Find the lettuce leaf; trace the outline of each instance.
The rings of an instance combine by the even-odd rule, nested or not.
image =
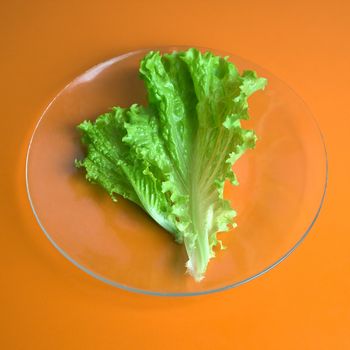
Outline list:
[[[173,235],[176,241],[185,245],[188,257],[187,270],[198,282],[203,278],[209,261],[214,255],[214,247],[221,243],[217,238],[217,232],[229,230],[236,214],[229,202],[223,198],[224,182],[228,180],[235,185],[239,184],[231,168],[236,160],[248,149],[254,147],[257,138],[254,131],[241,128],[241,119],[248,119],[248,97],[256,91],[265,87],[267,79],[259,78],[254,71],[245,71],[240,75],[236,67],[225,58],[191,48],[186,51],[162,55],[158,52],[149,52],[140,63],[140,75],[147,89],[148,103],[147,107],[134,104],[128,108],[113,107],[109,112],[98,117],[95,122],[85,121],[78,126],[82,134],[82,142],[87,148],[86,158],[76,162],[77,167],[85,168],[87,180],[102,186],[114,200],[120,195],[142,207],[156,222]]]

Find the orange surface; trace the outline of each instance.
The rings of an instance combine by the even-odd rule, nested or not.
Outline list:
[[[264,1],[236,2],[182,1],[172,2],[110,1],[90,2],[64,0],[59,2],[23,1],[2,2],[0,6],[1,82],[1,179],[0,196],[1,228],[0,349],[197,349],[350,349],[350,271],[348,201],[350,197],[348,148],[350,59],[350,3],[346,1]],[[304,243],[286,261],[264,276],[233,290],[206,296],[186,298],[160,298],[129,293],[103,284],[80,271],[58,253],[41,232],[31,212],[26,195],[24,177],[25,151],[34,124],[49,101],[66,83],[92,65],[120,53],[143,47],[170,44],[189,44],[220,49],[246,57],[273,72],[297,91],[305,100],[315,115],[324,134],[328,150],[330,170],[329,188],[321,215]]]

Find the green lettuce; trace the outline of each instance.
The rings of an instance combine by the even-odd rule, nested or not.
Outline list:
[[[172,234],[177,242],[185,245],[188,257],[187,270],[198,282],[204,277],[209,260],[215,255],[213,248],[220,243],[216,232],[229,230],[234,224],[233,219],[236,214],[229,202],[223,198],[224,183],[227,179],[234,185],[238,184],[232,167],[236,160],[248,149],[254,147],[257,138],[254,131],[241,128],[241,119],[248,119],[248,97],[256,91],[265,87],[267,79],[259,78],[254,71],[244,71],[241,75],[234,65],[224,58],[192,48],[186,51],[162,55],[158,52],[150,52],[141,60],[139,72],[147,90],[148,106],[133,105],[128,108],[114,107],[109,112],[98,117],[95,122],[85,121],[78,126],[82,135],[81,139],[87,150],[86,158],[76,162],[77,167],[86,168],[86,179],[103,187],[115,201],[118,194],[140,206],[160,225]]]

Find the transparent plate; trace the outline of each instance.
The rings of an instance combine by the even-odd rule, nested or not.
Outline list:
[[[225,194],[237,211],[237,229],[219,235],[228,249],[217,252],[217,257],[210,261],[205,280],[198,283],[185,273],[186,254],[183,246],[176,244],[170,235],[160,227],[138,207],[122,198],[115,204],[103,190],[85,181],[83,173],[74,167],[74,160],[82,158],[84,154],[75,125],[86,119],[94,119],[114,105],[127,106],[133,103],[145,104],[145,90],[138,76],[139,61],[148,50],[140,50],[113,58],[92,68],[74,80],[57,95],[44,112],[35,129],[28,149],[27,160],[27,191],[32,208],[40,226],[53,245],[68,259],[87,273],[111,285],[133,291],[159,295],[196,295],[232,288],[263,274],[288,256],[306,236],[316,219],[323,201],[327,179],[327,162],[325,148],[319,128],[305,104],[288,86],[263,68],[234,55],[229,58],[240,69],[254,69],[261,76],[268,78],[269,84],[265,91],[256,93],[250,100],[251,121],[243,123],[245,127],[254,129],[259,137],[256,149],[246,153],[234,166],[240,182],[239,187],[225,186]],[[159,49],[164,52],[187,49],[187,47],[169,47]],[[228,54],[210,50],[223,56]]]

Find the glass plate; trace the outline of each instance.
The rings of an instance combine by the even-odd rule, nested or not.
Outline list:
[[[87,273],[111,285],[132,291],[158,295],[193,295],[209,293],[235,287],[264,273],[286,258],[303,240],[316,220],[324,198],[327,180],[327,159],[322,135],[310,112],[302,100],[284,83],[264,69],[235,55],[229,57],[240,70],[253,69],[261,76],[268,78],[268,86],[265,91],[254,94],[250,99],[250,121],[244,123],[244,127],[254,129],[259,137],[256,149],[245,154],[234,167],[240,182],[239,187],[225,186],[225,194],[237,211],[237,229],[219,235],[228,249],[217,252],[217,257],[210,261],[205,280],[198,283],[185,273],[186,254],[183,246],[176,244],[170,235],[160,227],[137,206],[121,198],[115,204],[103,190],[85,181],[83,172],[74,168],[74,160],[82,158],[84,154],[75,125],[86,119],[93,119],[113,106],[128,106],[133,103],[145,104],[145,90],[138,76],[139,60],[150,50],[139,50],[113,58],[92,68],[75,79],[58,94],[43,113],[35,129],[28,149],[26,174],[28,196],[37,221],[52,244],[68,259]],[[168,47],[158,49],[163,52],[188,49],[186,47]],[[210,50],[223,56],[228,54]]]

